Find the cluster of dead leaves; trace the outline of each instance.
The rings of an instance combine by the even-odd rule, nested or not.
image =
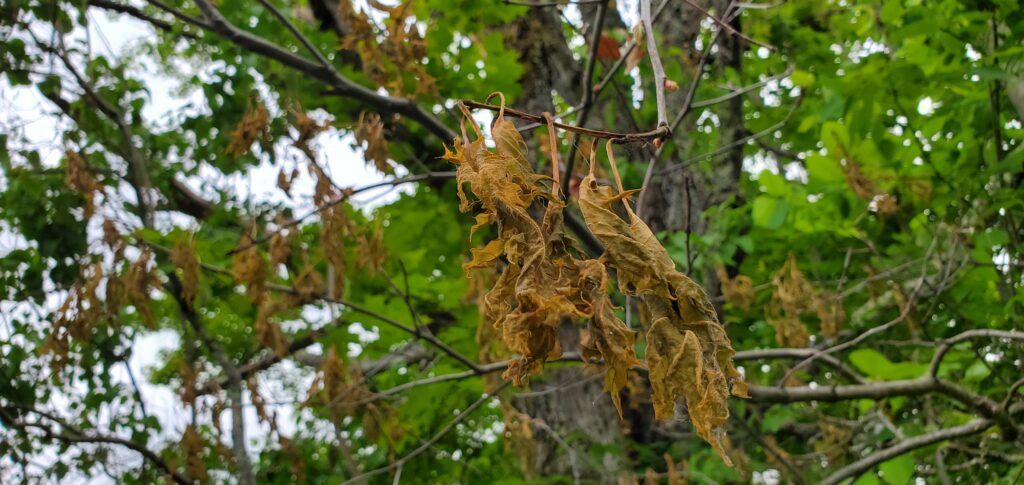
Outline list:
[[[253,143],[258,142],[263,144],[269,141],[270,136],[269,127],[269,113],[266,107],[258,101],[250,101],[250,104],[242,118],[229,135],[229,143],[224,152],[230,156],[240,156],[249,152]]]
[[[545,361],[560,358],[562,351],[557,331],[564,319],[588,318],[588,327],[581,343],[581,353],[589,363],[602,359],[605,367],[605,386],[621,416],[620,390],[626,386],[628,369],[639,364],[634,351],[635,333],[618,318],[609,299],[606,265],[616,270],[620,291],[641,299],[649,319],[647,359],[656,417],[663,420],[674,418],[676,400],[684,398],[696,431],[729,462],[719,442],[728,413],[728,394],[746,397],[746,387],[732,363],[733,349],[704,291],[694,282],[677,271],[667,253],[650,230],[632,210],[626,198],[632,193],[599,185],[593,171],[581,182],[579,201],[587,225],[608,250],[600,260],[583,259],[573,240],[564,233],[562,216],[564,204],[558,193],[558,160],[552,160],[552,177],[534,174],[527,156],[527,146],[514,125],[499,112],[492,125],[495,148],[489,151],[475,123],[476,139],[470,143],[463,128],[463,140],[455,139],[453,150],[446,150],[445,158],[456,164],[460,207],[464,211],[480,207],[472,232],[490,223],[497,226],[497,236],[483,247],[472,250],[472,260],[465,265],[466,270],[491,267],[500,262],[505,268],[483,299],[484,325],[494,325],[507,349],[516,354],[503,376],[519,385],[542,370]],[[550,153],[557,154],[555,129],[548,118]],[[624,208],[627,220],[615,213],[618,204]],[[476,200],[471,202],[464,190],[467,184]]]
[[[664,473],[658,473],[653,469],[649,468],[645,471],[642,484],[646,485],[659,485],[663,483],[670,485],[685,485],[689,483],[689,479],[688,467],[686,461],[678,464],[667,453],[662,456],[665,461],[666,469]],[[620,485],[640,485],[640,479],[635,476],[620,476],[617,482]],[[663,477],[667,482],[662,480]]]
[[[150,292],[162,286],[155,269],[152,252],[146,247],[134,261],[111,270],[105,270],[102,261],[82,266],[79,278],[69,291],[68,295],[55,314],[53,325],[39,352],[51,355],[51,367],[55,370],[63,368],[67,362],[72,340],[86,343],[90,341],[95,328],[102,324],[120,327],[119,312],[124,305],[133,305],[145,324],[151,328],[155,327],[155,319],[150,304]],[[123,261],[126,245],[109,218],[103,223],[104,242],[113,253],[115,261]]]
[[[387,14],[384,29],[378,29],[371,20],[367,12],[356,12],[348,2],[340,2],[347,6],[338,10],[343,15],[351,27],[351,33],[343,38],[340,45],[340,49],[356,52],[360,58],[363,71],[376,85],[384,86],[392,96],[401,96],[409,92],[405,82],[407,74],[411,74],[414,80],[412,92],[417,95],[433,93],[436,89],[436,80],[426,72],[422,62],[427,53],[425,41],[419,32],[410,8],[411,1],[405,1],[396,6],[388,6],[374,0],[369,0],[368,7]]]
[[[779,345],[785,347],[806,347],[810,336],[808,329],[801,319],[802,315],[813,310],[817,315],[821,323],[821,334],[828,338],[835,338],[846,315],[841,296],[826,290],[817,290],[798,267],[794,255],[790,254],[783,266],[773,275],[772,282],[773,292],[770,302],[765,308],[766,319],[776,332],[776,340]]]
[[[95,208],[95,196],[99,193],[103,193],[103,186],[98,181],[90,170],[86,161],[79,153],[69,149],[65,153],[65,182],[67,186],[79,193],[85,198],[84,214],[86,219],[92,218]]]
[[[372,163],[379,172],[390,175],[394,170],[389,160],[390,154],[388,142],[385,136],[385,127],[380,115],[373,113],[368,113],[361,113],[353,134],[358,144],[364,151],[364,157],[367,163]]]
[[[624,191],[615,166],[610,141],[607,150],[619,191],[599,184],[592,171],[582,182],[580,192],[580,207],[589,228],[606,247],[605,257],[616,272],[620,290],[624,294],[638,297],[643,304],[649,321],[646,356],[656,417],[663,420],[674,418],[676,401],[681,397],[685,398],[688,413],[698,434],[713,446],[726,463],[731,463],[720,442],[729,413],[727,400],[730,394],[747,398],[746,386],[731,360],[735,353],[714,309],[702,288],[676,269],[673,261],[647,225],[633,211],[627,199],[631,192]],[[626,220],[619,216],[614,210],[617,203],[625,208]]]
[[[325,355],[319,372],[310,386],[305,403],[306,406],[317,405],[322,407],[328,412],[333,423],[340,425],[345,417],[362,415],[362,429],[370,440],[377,440],[380,436],[393,444],[401,435],[401,427],[393,407],[378,402],[366,384],[365,378],[357,367],[348,368],[344,365],[335,348],[331,348]]]
[[[723,296],[731,303],[745,312],[748,311],[753,304],[756,296],[752,281],[750,277],[743,275],[729,276],[727,271],[723,266],[719,265],[714,268],[720,283],[720,288]]]
[[[545,361],[560,358],[562,353],[558,330],[564,318],[589,318],[590,323],[582,349],[584,356],[603,358],[608,368],[605,384],[621,414],[619,391],[626,383],[626,369],[638,363],[633,350],[634,334],[615,315],[608,297],[604,265],[598,260],[580,260],[574,241],[565,234],[562,217],[563,203],[558,194],[558,162],[552,161],[553,174],[551,178],[533,173],[527,157],[527,145],[515,126],[500,113],[491,127],[496,149],[488,150],[478,128],[472,125],[478,137],[473,141],[455,140],[453,151],[446,151],[445,158],[456,164],[461,210],[467,211],[478,205],[482,210],[472,231],[489,224],[497,224],[497,237],[482,248],[472,250],[473,259],[464,266],[466,270],[491,267],[501,259],[505,268],[483,298],[483,319],[494,326],[507,349],[520,356],[511,361],[503,377],[523,386],[529,377],[541,371]],[[477,201],[471,203],[464,190],[468,184]],[[549,140],[553,145],[557,139],[550,124]],[[534,210],[543,212],[537,218],[530,213]],[[552,147],[551,153],[557,153],[557,147]]]

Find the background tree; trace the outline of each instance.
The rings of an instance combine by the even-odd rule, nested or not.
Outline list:
[[[331,1],[12,1],[0,5],[0,78],[11,98],[33,92],[47,103],[28,116],[6,105],[0,137],[0,310],[0,480],[16,482],[105,477],[120,482],[517,483],[786,481],[799,483],[1018,482],[1023,474],[1024,264],[1023,71],[1024,10],[1014,1],[792,1],[775,4],[712,0],[538,2],[425,0],[402,3]],[[616,361],[587,357],[596,322],[567,315],[556,334],[562,353],[517,390],[500,376],[517,356],[504,345],[478,301],[511,260],[504,255],[467,279],[462,263],[503,233],[491,227],[471,232],[477,210],[461,214],[451,150],[480,128],[491,141],[495,106],[479,108],[492,92],[505,93],[505,121],[516,120],[536,174],[556,173],[565,204],[566,250],[582,259],[602,257],[606,241],[581,206],[595,138],[613,139],[623,187],[640,189],[631,201],[681,271],[703,285],[737,353],[733,359],[749,386],[749,399],[731,398],[720,457],[698,434],[682,401],[669,421],[656,421],[647,367],[635,365],[620,391],[621,420],[602,382]],[[638,331],[635,353],[648,359],[660,343],[647,301],[615,291],[613,314]],[[354,187],[350,173],[331,171],[325,148],[340,139],[355,146],[383,181]],[[149,33],[122,53],[97,48],[110,34],[96,25],[145,27]],[[41,115],[57,128],[49,143],[38,144],[23,128]],[[169,86],[188,101],[161,117],[144,111],[168,97]],[[406,191],[370,208],[360,197],[386,186]],[[602,149],[592,170],[601,185],[616,185]],[[252,174],[277,173],[274,194],[256,193]],[[557,219],[558,197],[541,197],[529,208]],[[161,355],[138,356],[141,341],[163,341]],[[466,124],[458,100],[473,100],[476,120]],[[551,136],[544,129],[544,111],[563,124]],[[131,371],[140,356],[154,363],[143,376]],[[625,279],[610,245],[605,261]]]

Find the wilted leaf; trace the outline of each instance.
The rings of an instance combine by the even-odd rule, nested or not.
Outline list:
[[[699,285],[677,271],[671,259],[645,223],[632,211],[625,192],[616,193],[609,187],[599,185],[592,169],[581,185],[580,206],[588,226],[605,246],[609,264],[615,268],[620,288],[624,293],[640,297],[651,319],[647,337],[647,357],[656,417],[665,420],[674,417],[676,400],[683,397],[697,433],[714,447],[726,463],[730,462],[719,441],[729,414],[727,401],[730,391],[737,396],[746,396],[746,388],[732,362],[734,352],[714,309],[703,290]],[[611,210],[614,204],[622,201],[629,223]],[[621,187],[616,167],[611,159],[617,183]],[[612,156],[610,142],[607,153]]]
[[[229,143],[224,153],[231,156],[240,156],[248,153],[253,143],[259,141],[266,141],[269,137],[269,112],[259,101],[253,101],[243,116],[229,136]]]
[[[814,289],[804,275],[797,266],[795,256],[791,253],[786,262],[773,276],[772,280],[773,290],[771,300],[765,308],[767,322],[773,326],[776,332],[776,340],[779,345],[785,347],[806,347],[810,336],[805,325],[800,321],[800,316],[811,308],[814,298]]]
[[[180,271],[181,293],[181,297],[189,308],[194,308],[195,299],[198,291],[198,284],[200,265],[196,252],[193,236],[190,235],[179,240],[170,254],[170,258]]]

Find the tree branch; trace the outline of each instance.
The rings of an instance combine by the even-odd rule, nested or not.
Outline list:
[[[457,136],[456,132],[447,127],[435,115],[423,110],[414,100],[381,95],[373,90],[353,82],[331,67],[314,63],[260,37],[239,29],[229,22],[209,0],[195,0],[198,7],[209,22],[209,29],[240,47],[300,71],[324,82],[332,87],[331,93],[351,98],[364,103],[380,112],[395,113],[406,116],[423,126],[430,132],[446,142],[452,140]]]
[[[891,447],[876,452],[851,464],[844,467],[830,475],[821,482],[824,485],[836,485],[847,479],[855,477],[868,471],[875,466],[888,460],[926,446],[948,440],[978,434],[989,428],[993,423],[987,419],[975,419],[963,425],[944,429],[911,438]]]
[[[491,398],[499,393],[509,386],[510,382],[506,382],[498,387],[492,394],[484,394],[483,396],[460,413],[430,439],[414,450],[401,458],[384,467],[373,470],[351,478],[342,483],[344,485],[363,481],[368,478],[382,474],[402,467],[408,462],[420,454],[434,446],[438,442],[459,423],[475,411]]]
[[[331,64],[315,46],[299,31],[297,27],[282,14],[280,10],[267,0],[259,0],[259,3],[283,24],[286,28],[317,60],[320,64],[326,68],[330,68]]]
[[[30,407],[19,405],[0,407],[0,416],[1,420],[26,432],[28,426],[41,430],[47,438],[68,443],[114,444],[130,449],[138,453],[145,459],[164,471],[177,483],[184,485],[190,485],[194,482],[173,468],[156,453],[144,446],[120,437],[94,434],[85,434],[78,428],[57,417],[50,413]],[[13,410],[33,413],[52,421],[70,433],[56,433],[46,426],[24,423],[13,418]]]
[[[731,34],[740,38],[750,43],[773,51],[776,50],[773,46],[755,40],[737,30],[726,22],[712,14],[707,10],[691,0],[683,0],[683,1],[709,18],[723,29]]]
[[[646,42],[654,76],[658,123],[658,130],[663,128],[668,129],[667,111],[665,93],[664,94],[666,77],[657,46],[655,35],[653,29],[653,23],[651,13],[651,0],[640,0],[640,14],[646,36]]]
[[[582,99],[579,104],[580,109],[575,121],[576,126],[581,127],[585,124],[592,108],[594,99],[594,91],[591,83],[594,70],[597,63],[598,53],[602,32],[608,6],[608,1],[600,1],[597,7],[591,35],[591,43],[587,63],[584,69],[581,84]],[[561,183],[562,198],[567,200],[569,196],[569,188],[572,177],[576,152],[580,137],[579,133],[574,133],[566,159],[566,174]]]
[[[116,2],[111,0],[88,0],[90,6],[125,14],[150,24],[159,30],[170,33],[174,33],[175,29],[172,23],[152,16],[133,6]],[[199,36],[191,32],[181,31],[181,35],[191,40],[199,40]]]
[[[566,131],[590,136],[595,138],[612,140],[613,143],[649,142],[666,138],[670,134],[667,125],[651,131],[638,133],[621,133],[580,127],[557,122],[553,122],[554,126]],[[545,123],[543,116],[532,114],[506,107],[497,106],[470,100],[461,100],[463,104],[470,108],[485,109],[497,112],[503,111],[505,115],[538,123]]]
[[[249,459],[245,439],[245,420],[242,407],[241,374],[228,355],[205,331],[202,324],[200,315],[195,312],[182,297],[181,283],[174,273],[168,272],[169,285],[168,290],[174,298],[183,317],[203,343],[212,353],[227,375],[227,392],[232,418],[232,452],[239,475],[239,482],[243,485],[255,485],[256,481],[251,462]]]

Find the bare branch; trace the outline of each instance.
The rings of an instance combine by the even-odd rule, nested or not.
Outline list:
[[[665,93],[664,94],[666,77],[657,46],[655,35],[653,29],[653,23],[651,13],[651,0],[640,0],[640,14],[646,36],[646,42],[654,76],[658,122],[658,130],[663,128],[668,129],[667,111]]]
[[[901,455],[932,444],[952,439],[978,434],[989,428],[993,423],[987,419],[975,419],[963,425],[944,429],[911,438],[893,446],[876,452],[833,473],[822,481],[822,485],[833,485],[838,484],[849,478],[855,477],[868,471],[875,466],[886,461]]]
[[[146,460],[152,463],[165,472],[177,483],[184,485],[189,485],[193,482],[173,468],[156,453],[142,445],[121,437],[96,434],[86,434],[76,427],[50,413],[33,408],[19,405],[0,407],[0,420],[25,431],[29,427],[41,430],[47,438],[68,443],[112,444],[122,446],[138,453]],[[14,418],[14,410],[36,414],[53,422],[68,432],[62,433],[52,431],[49,427],[37,424],[23,422]]]
[[[99,8],[125,14],[150,24],[159,30],[166,32],[174,32],[174,27],[172,23],[152,16],[133,6],[116,2],[111,0],[89,0],[89,5]],[[198,40],[199,36],[191,32],[182,31],[181,35],[191,40]]]
[[[279,20],[294,37],[325,67],[330,68],[330,63],[316,47],[302,34],[294,24],[283,15],[283,13],[267,0],[259,0],[260,4]]]
[[[686,3],[703,14],[731,34],[741,38],[752,44],[772,50],[776,50],[773,46],[757,41],[738,31],[726,22],[720,19],[696,3],[691,0],[682,0]]]
[[[330,85],[332,89],[331,94],[341,95],[360,101],[381,112],[401,114],[419,123],[431,133],[445,141],[453,140],[457,134],[445,125],[434,115],[424,110],[413,100],[381,95],[371,89],[351,81],[333,68],[312,62],[262,38],[242,30],[231,24],[209,0],[196,0],[196,4],[209,22],[209,29],[240,47],[298,70]]]
[[[668,125],[651,131],[639,133],[622,133],[578,127],[554,121],[554,126],[569,132],[577,133],[601,139],[611,140],[615,143],[646,142],[663,139],[669,135]],[[485,109],[498,112],[503,110],[505,115],[538,123],[545,123],[543,116],[532,114],[506,107],[497,106],[470,100],[463,100],[460,102],[471,108]]]
[[[459,423],[475,411],[491,398],[499,393],[509,386],[509,381],[500,386],[491,394],[484,394],[483,396],[460,413],[430,439],[411,452],[387,466],[373,470],[351,478],[341,484],[344,485],[363,481],[368,478],[382,474],[401,467],[420,454],[434,446],[438,442]]]
[[[951,348],[959,343],[969,340],[979,338],[995,338],[1015,340],[1024,340],[1024,332],[1011,330],[1009,331],[990,329],[975,329],[968,330],[948,339],[944,340],[934,355],[929,368],[929,375],[936,377],[942,360]]]
[[[591,37],[587,63],[583,72],[581,84],[582,98],[579,105],[581,107],[575,121],[576,126],[582,127],[586,122],[592,108],[595,95],[591,82],[594,69],[597,63],[598,53],[604,23],[608,6],[608,1],[600,1],[596,10]],[[561,185],[562,197],[567,200],[569,196],[569,186],[571,181],[576,152],[580,136],[578,132],[573,134],[566,160],[566,174]]]

